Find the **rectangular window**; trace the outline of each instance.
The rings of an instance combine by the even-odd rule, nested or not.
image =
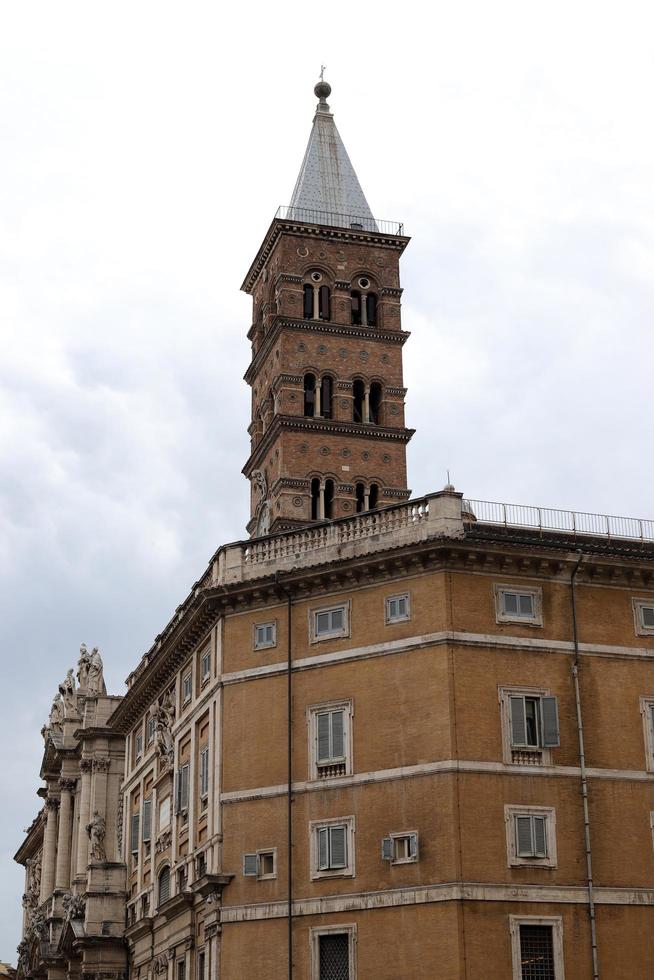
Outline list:
[[[154,716],[148,718],[146,726],[147,744],[150,745],[153,743],[155,735],[155,728],[156,724]]]
[[[169,826],[170,822],[170,795],[160,801],[159,806],[159,830],[163,829]]]
[[[139,837],[140,815],[139,813],[133,813],[131,817],[131,831],[130,835],[131,847],[131,854],[138,857],[139,847]]]
[[[504,761],[525,765],[536,765],[551,764],[551,754],[549,750],[560,745],[558,706],[557,698],[543,691],[520,689],[500,689],[500,700],[502,711],[504,754]]]
[[[208,797],[209,785],[209,749],[208,746],[202,749],[200,753],[200,795],[201,799],[206,801]]]
[[[417,832],[404,832],[394,834],[382,839],[382,860],[390,861],[393,864],[415,863],[418,859],[418,836]]]
[[[176,974],[177,980],[186,980],[186,964],[185,959],[178,959],[176,965]]]
[[[312,879],[333,876],[354,876],[354,816],[329,820],[314,821],[310,823],[311,845],[311,863]]]
[[[310,739],[310,764],[309,779],[324,779],[350,774],[352,753],[351,744],[352,722],[352,701],[343,701],[308,707],[308,715]]]
[[[649,772],[654,771],[654,697],[640,697],[640,706],[643,723],[646,763],[646,768]]]
[[[142,840],[145,842],[150,842],[152,834],[152,799],[151,798],[144,800],[143,805],[142,836]]]
[[[188,866],[184,865],[178,868],[177,875],[177,888],[178,894],[183,892],[187,889],[188,874],[187,867]]]
[[[355,955],[356,943],[356,925],[340,924],[334,926],[311,929],[311,971],[310,980],[356,980],[356,959]]]
[[[310,642],[317,642],[325,639],[349,636],[350,602],[333,607],[310,611]]]
[[[270,622],[272,623],[258,624],[254,626],[254,647],[256,650],[274,647],[276,646],[276,622]]]
[[[143,752],[143,736],[140,732],[135,737],[135,757],[137,762],[142,758]]]
[[[542,615],[542,588],[516,587],[495,584],[494,589],[496,612],[496,619],[498,623],[508,622],[539,626],[543,626]]]
[[[516,916],[509,916],[512,951],[513,980],[563,980],[564,974],[562,928],[562,917]]]
[[[211,649],[207,648],[202,654],[201,659],[201,680],[203,683],[209,679],[211,671]]]
[[[186,704],[192,699],[192,674],[190,672],[183,676],[182,685],[182,703]]]
[[[386,623],[390,624],[398,622],[406,621],[410,619],[409,599],[409,594],[387,597],[385,601],[386,617]]]
[[[272,879],[276,877],[276,867],[277,853],[276,848],[268,848],[249,854],[243,854],[243,876],[254,877],[260,880]]]
[[[189,799],[189,765],[185,763],[178,771],[176,777],[176,812],[178,813],[187,811]]]
[[[196,856],[196,878],[200,878],[204,876],[207,870],[206,857],[206,852],[202,852]]]
[[[526,865],[551,868],[556,867],[557,860],[556,847],[556,816],[554,808],[513,805],[505,805],[505,814],[508,866],[515,867]]]
[[[206,955],[204,950],[200,950],[198,953],[197,962],[197,980],[205,980],[206,974]]]
[[[635,630],[637,635],[654,635],[654,601],[635,598],[632,600],[635,625]]]

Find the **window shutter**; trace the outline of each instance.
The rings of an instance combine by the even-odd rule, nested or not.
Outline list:
[[[518,614],[518,597],[516,593],[508,592],[504,591],[502,595],[504,610],[505,614]]]
[[[519,594],[518,596],[519,614],[527,618],[533,617],[534,613],[534,597],[530,594]]]
[[[189,797],[189,765],[184,765],[181,770],[181,779],[180,802],[181,809],[185,809],[188,807]]]
[[[517,855],[521,857],[528,857],[533,856],[532,831],[532,818],[529,816],[515,816],[516,838],[516,845]]]
[[[523,746],[527,745],[524,697],[511,696],[509,699],[510,708],[511,746]]]
[[[342,630],[344,625],[343,616],[343,609],[339,608],[332,611],[331,616],[331,628],[333,631]]]
[[[418,852],[418,839],[417,834],[411,834],[409,837],[409,856],[412,858],[417,858]]]
[[[131,840],[131,854],[137,854],[139,849],[139,826],[140,818],[138,812],[131,815],[131,832],[130,836]]]
[[[152,810],[152,799],[146,799],[143,804],[143,815],[142,838],[144,842],[149,842],[151,838]]]
[[[175,813],[178,813],[181,809],[181,771],[177,770],[175,774]]]
[[[329,833],[328,828],[321,828],[318,832],[318,870],[326,870],[329,866]]]
[[[330,832],[330,868],[343,868],[347,866],[346,826],[338,826],[329,828]]]
[[[534,857],[547,857],[546,827],[546,818],[542,816],[533,816],[534,844]]]
[[[200,793],[202,797],[208,794],[208,748],[204,748],[200,754]]]
[[[383,861],[392,861],[394,858],[394,840],[390,837],[384,837],[381,842],[381,856]]]
[[[258,857],[256,853],[243,854],[243,876],[257,876],[258,870]]]
[[[330,716],[328,712],[317,714],[317,730],[318,752],[317,758],[319,763],[320,762],[330,759]]]
[[[159,876],[159,906],[169,899],[170,895],[170,870],[167,865],[161,872]]]
[[[560,744],[557,697],[551,696],[546,696],[541,699],[542,735],[542,743],[544,747],[558,747]]]
[[[344,712],[340,710],[331,713],[332,738],[332,758],[337,759],[344,757]]]

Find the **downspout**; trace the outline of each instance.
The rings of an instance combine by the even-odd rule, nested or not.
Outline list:
[[[279,581],[280,572],[275,571],[275,582],[279,590],[286,596],[287,604],[287,749],[287,845],[288,852],[287,897],[287,935],[288,957],[288,980],[293,980],[293,885],[292,862],[293,835],[292,814],[292,664],[292,594]]]
[[[578,559],[572,572],[570,580],[574,653],[574,660],[572,671],[575,695],[579,752],[584,825],[584,840],[586,860],[587,876],[588,905],[590,925],[593,980],[599,980],[598,952],[591,845],[588,799],[588,787],[584,741],[582,712],[579,679],[580,661],[577,622],[575,580],[584,556],[580,550]]]

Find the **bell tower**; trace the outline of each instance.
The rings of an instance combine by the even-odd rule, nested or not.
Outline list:
[[[244,379],[252,388],[251,454],[243,470],[251,485],[251,516],[247,532],[256,536],[375,509],[407,499],[406,446],[414,431],[405,427],[402,347],[409,335],[401,329],[399,260],[408,242],[401,224],[374,219],[327,104],[331,87],[322,79],[313,90],[319,99],[306,152],[289,207],[279,208],[241,288],[253,298],[252,325],[248,333],[253,355]]]

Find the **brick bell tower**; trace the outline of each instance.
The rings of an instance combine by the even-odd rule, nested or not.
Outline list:
[[[414,431],[405,427],[402,348],[409,334],[401,329],[399,260],[408,242],[401,225],[374,219],[326,102],[332,88],[322,79],[313,89],[319,100],[306,153],[289,207],[278,210],[241,288],[253,297],[253,317],[248,336],[252,344],[252,360],[244,378],[252,388],[251,454],[243,470],[251,485],[251,515],[247,532],[257,536],[382,507],[408,498],[405,448]]]

